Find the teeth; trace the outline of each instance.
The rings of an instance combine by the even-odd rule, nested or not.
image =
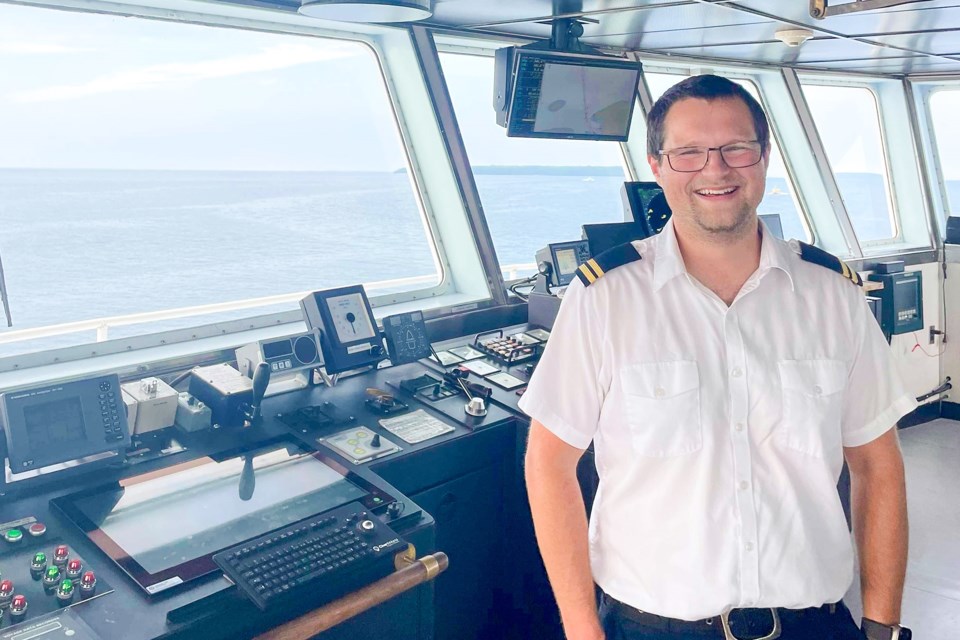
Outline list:
[[[701,189],[696,192],[703,195],[724,195],[733,192],[735,188],[731,187],[726,189]]]

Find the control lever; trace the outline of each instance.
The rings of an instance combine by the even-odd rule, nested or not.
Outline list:
[[[251,404],[245,414],[244,428],[250,427],[261,419],[261,406],[270,378],[270,367],[268,363],[264,362],[260,362],[257,366],[253,375]]]
[[[253,465],[253,454],[243,455],[244,464],[240,475],[239,486],[239,496],[241,500],[248,501],[252,498],[255,488],[255,475]]]

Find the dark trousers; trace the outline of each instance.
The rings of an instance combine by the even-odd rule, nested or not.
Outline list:
[[[703,640],[724,638],[724,630],[719,618],[696,623],[679,621],[640,612],[603,594],[600,607],[600,618],[607,640]],[[778,609],[781,625],[780,640],[865,640],[864,636],[857,626],[846,606],[841,602],[834,607],[824,607],[799,611]],[[737,638],[751,638],[762,637],[769,629],[766,625],[770,618],[758,613],[758,624],[756,628],[741,627],[733,629]]]

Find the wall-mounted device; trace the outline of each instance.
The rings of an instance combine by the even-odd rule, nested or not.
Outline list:
[[[334,374],[377,364],[385,356],[382,342],[370,304],[362,285],[354,285],[310,293],[300,301],[307,326],[311,330],[321,330],[320,341],[323,358],[323,367],[327,374]]]
[[[410,363],[428,357],[432,354],[432,348],[427,333],[422,311],[413,312],[397,314],[383,318],[383,331],[390,360],[394,365]]]
[[[267,396],[282,392],[305,387],[311,385],[313,369],[323,365],[319,344],[320,339],[319,331],[315,330],[284,337],[262,340],[245,345],[236,350],[236,357],[239,371],[251,379],[259,363],[265,362],[269,365],[271,376]]]
[[[522,47],[503,47],[495,52],[495,73],[494,104],[497,124],[506,128],[508,136],[550,138],[627,141],[641,69],[640,62],[609,56],[550,50],[536,44]]]
[[[577,269],[591,257],[588,243],[585,239],[566,242],[552,243],[536,252],[536,260],[539,273],[543,275],[550,286],[567,286],[575,276]]]
[[[923,329],[922,288],[922,273],[918,271],[905,272],[903,261],[891,261],[878,264],[874,272],[867,276],[869,280],[883,283],[882,289],[871,292],[873,296],[881,299],[881,328],[887,336],[895,335]]]
[[[645,237],[658,234],[666,224],[672,214],[661,187],[656,182],[648,181],[626,181],[621,188],[621,195],[626,219],[633,221],[645,230]]]
[[[95,457],[113,457],[131,443],[118,375],[110,374],[79,380],[42,385],[0,394],[0,412],[5,432],[11,473],[21,473],[60,463]]]

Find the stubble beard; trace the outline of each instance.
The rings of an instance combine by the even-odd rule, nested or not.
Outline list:
[[[756,216],[755,209],[744,203],[738,209],[732,218],[719,219],[716,215],[693,206],[690,217],[699,236],[714,242],[732,243],[750,233],[756,233]]]

